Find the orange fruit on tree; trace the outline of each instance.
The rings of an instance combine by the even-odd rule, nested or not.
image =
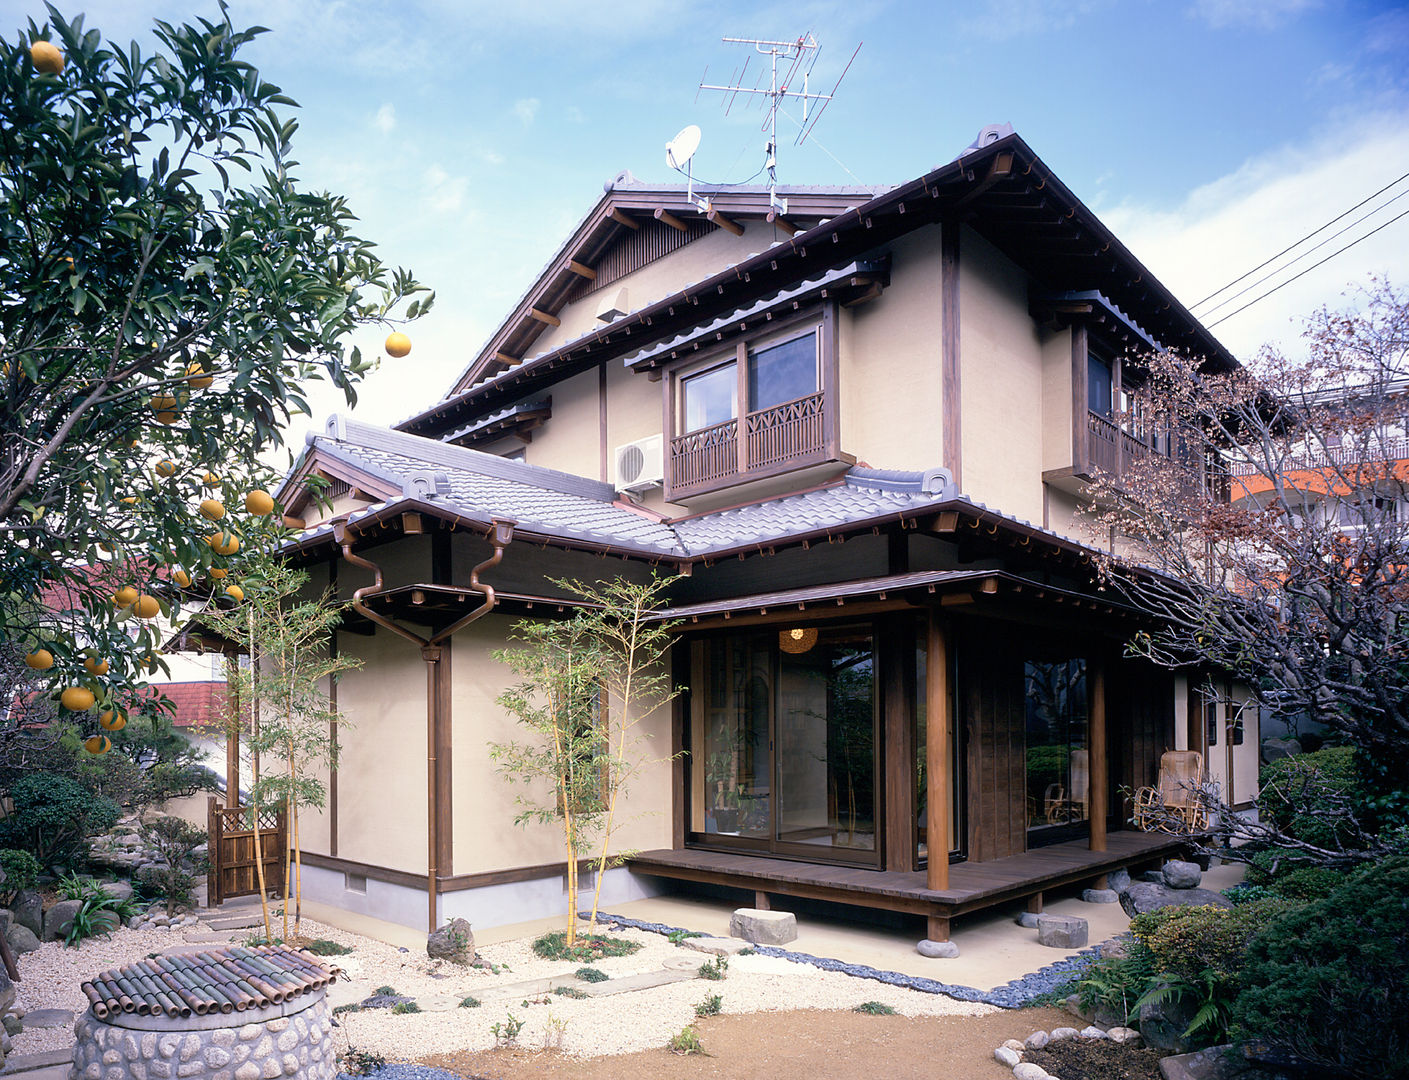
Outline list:
[[[251,514],[258,516],[263,516],[272,512],[275,506],[273,498],[268,492],[261,489],[256,489],[249,492],[245,498],[245,509]]]
[[[394,358],[400,358],[408,355],[411,350],[412,344],[410,338],[405,334],[398,331],[391,334],[387,337],[384,347],[387,354]]]
[[[213,376],[207,374],[202,364],[197,361],[193,361],[185,368],[186,381],[189,386],[195,389],[202,389],[210,387],[214,381]]]
[[[92,707],[96,699],[94,693],[85,687],[77,686],[70,686],[63,690],[60,697],[60,701],[63,707],[72,711],[86,711]]]
[[[151,408],[157,411],[177,409],[179,403],[178,398],[174,395],[162,393],[152,396],[149,402]]]
[[[210,577],[215,580],[220,580],[226,577],[229,573],[228,569],[219,567],[211,567],[208,572]]]
[[[185,588],[190,587],[192,580],[191,576],[183,569],[179,569],[172,570],[171,577],[180,587]]]
[[[225,508],[221,502],[211,497],[200,502],[199,513],[207,519],[213,521],[218,520],[225,515]]]
[[[99,716],[99,724],[105,731],[121,731],[126,725],[127,721],[125,716],[118,709],[109,709],[101,712]]]
[[[244,597],[244,593],[240,586],[233,584],[225,588],[225,593],[237,602],[242,601]]]
[[[138,618],[148,620],[157,617],[160,613],[160,605],[156,598],[143,593],[135,602],[133,609]]]
[[[158,476],[165,477],[170,477],[174,475],[176,471],[176,464],[169,459],[163,459],[157,463],[154,470]]]
[[[229,556],[238,552],[241,543],[238,538],[233,532],[223,531],[211,534],[206,538],[208,544],[217,554]]]
[[[99,756],[108,752],[111,747],[111,740],[105,736],[99,735],[93,735],[83,742],[84,748],[91,754]]]
[[[108,661],[99,659],[91,656],[85,659],[84,664],[85,669],[91,674],[95,676],[103,676],[107,674],[110,666]]]
[[[50,41],[41,40],[33,43],[30,49],[31,62],[37,71],[44,74],[56,75],[62,72],[65,62],[64,54]]]
[[[54,658],[48,650],[41,648],[32,653],[26,654],[24,658],[25,664],[33,670],[48,670],[54,665]]]
[[[168,426],[173,425],[178,422],[180,415],[178,411],[171,410],[156,411],[154,418],[157,423]]]
[[[124,586],[117,590],[113,597],[113,601],[116,606],[125,607],[135,603],[139,596],[137,589],[130,586]]]
[[[120,498],[120,502],[125,505],[130,506],[134,505],[138,502],[138,498],[134,496]]]
[[[222,482],[219,476],[207,470],[202,477],[202,485],[208,488],[213,488],[222,484]]]

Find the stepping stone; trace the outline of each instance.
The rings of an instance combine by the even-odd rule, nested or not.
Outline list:
[[[257,911],[247,915],[223,916],[206,920],[203,924],[198,922],[197,926],[203,925],[211,931],[249,929],[257,927],[263,928],[263,918]]]
[[[62,1067],[64,1080],[73,1058],[73,1047],[30,1054],[11,1054],[4,1060],[4,1068],[0,1070],[0,1076],[9,1076],[19,1073],[26,1073],[25,1080],[51,1080],[47,1076],[39,1077],[40,1071],[55,1070],[54,1080],[58,1080],[60,1074],[56,1071]]]
[[[707,954],[732,956],[750,947],[749,942],[736,938],[727,938],[706,936],[695,938],[687,938],[682,940],[681,944],[684,948]]]
[[[44,1028],[71,1027],[75,1021],[75,1016],[72,1011],[60,1009],[37,1009],[28,1012],[22,1019],[24,1030]]]
[[[772,945],[782,945],[796,940],[798,936],[796,917],[793,913],[753,908],[741,908],[733,912],[730,923],[730,934],[755,944]]]
[[[1084,948],[1088,943],[1088,920],[1076,917],[1044,914],[1038,917],[1038,942],[1044,946],[1069,950]]]
[[[589,984],[579,983],[575,984],[590,997],[600,997],[649,989],[695,979],[698,975],[698,967],[691,970],[660,970],[612,979],[606,982]]]

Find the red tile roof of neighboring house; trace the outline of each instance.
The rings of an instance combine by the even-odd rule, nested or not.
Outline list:
[[[226,684],[222,681],[201,681],[157,684],[150,687],[150,697],[164,695],[174,707],[173,722],[178,727],[211,726],[221,722],[226,701]]]

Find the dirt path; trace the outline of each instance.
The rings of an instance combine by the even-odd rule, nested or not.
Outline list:
[[[1011,1080],[1011,1071],[993,1060],[993,1049],[1009,1038],[1025,1038],[1031,1031],[1069,1025],[1072,1018],[1064,1012],[1048,1008],[1005,1011],[981,1017],[914,1018],[817,1011],[774,1012],[707,1018],[695,1025],[706,1053],[681,1057],[663,1049],[587,1060],[539,1051],[523,1050],[437,1055],[420,1062],[483,1080],[518,1080],[547,1077],[557,1080],[614,1080],[724,1078],[732,1080],[828,1080],[834,1078],[877,1077],[886,1080]]]

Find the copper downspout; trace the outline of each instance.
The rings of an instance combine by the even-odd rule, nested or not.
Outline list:
[[[491,611],[497,602],[493,587],[479,581],[479,573],[501,562],[504,549],[513,540],[514,522],[495,518],[487,538],[493,547],[491,556],[474,567],[471,573],[470,588],[486,597],[481,605],[439,633],[426,639],[367,607],[366,599],[385,590],[383,575],[379,566],[352,552],[352,537],[345,522],[333,523],[334,538],[347,562],[370,570],[374,576],[374,584],[354,590],[351,607],[376,625],[381,626],[417,645],[427,665],[427,754],[428,932],[436,931],[438,924],[437,896],[439,823],[437,811],[438,794],[436,740],[441,724],[439,687],[440,675],[441,645],[458,631]]]

